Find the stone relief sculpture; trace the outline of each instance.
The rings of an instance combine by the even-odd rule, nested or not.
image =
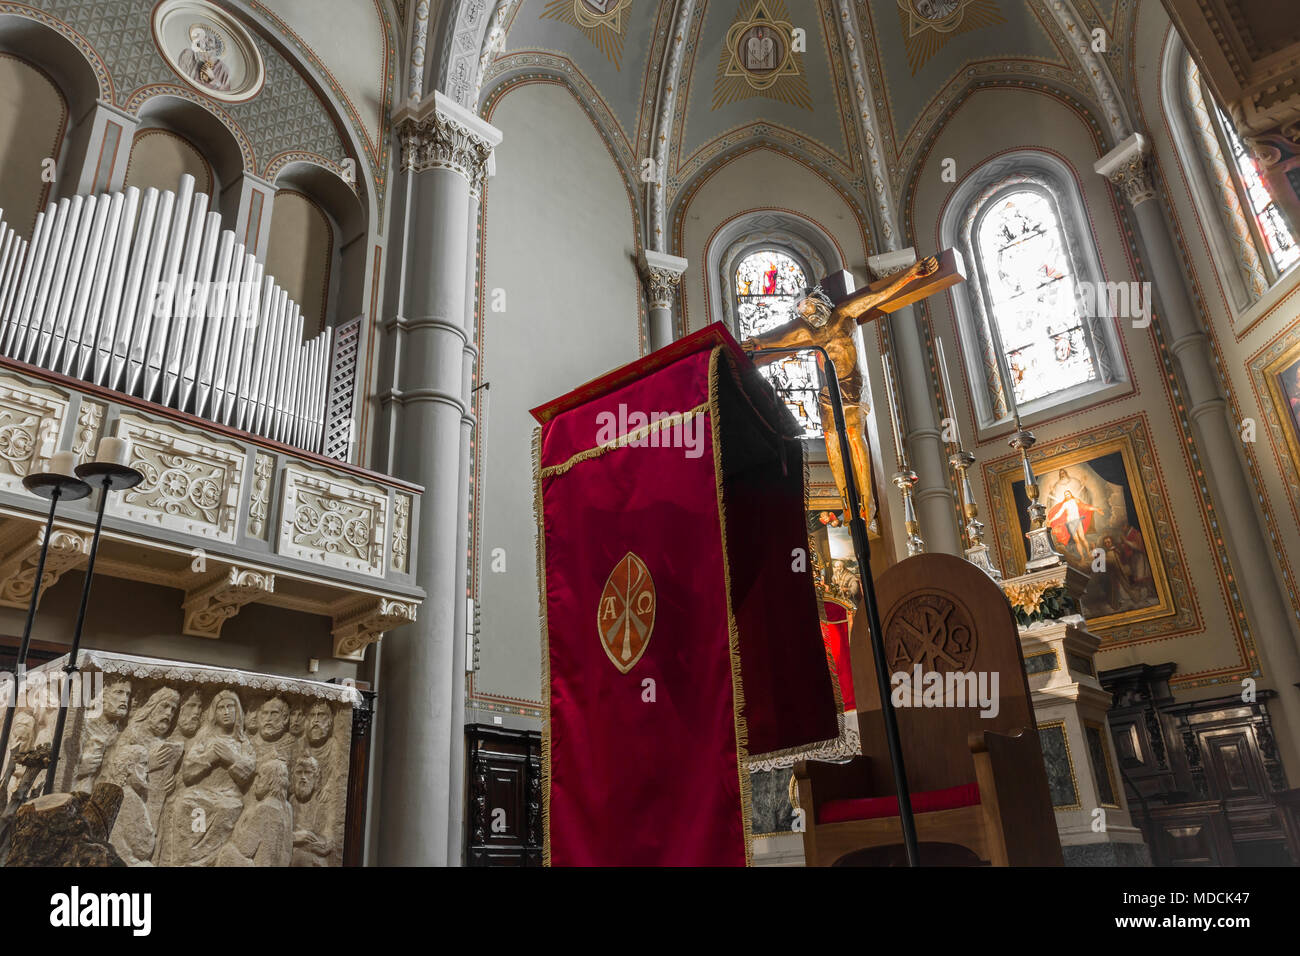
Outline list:
[[[104,687],[95,707],[70,709],[55,791],[89,794],[98,783],[111,783],[122,789],[122,802],[108,840],[123,861],[132,866],[341,866],[352,726],[351,707],[359,695],[348,687],[89,650],[82,655],[82,675],[103,671]],[[24,769],[12,770],[12,754],[49,740],[57,715],[57,699],[18,711],[1,780],[13,791]],[[62,668],[61,659],[36,670]]]

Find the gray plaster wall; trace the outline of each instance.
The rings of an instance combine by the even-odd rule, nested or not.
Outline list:
[[[639,282],[635,266],[634,223],[629,198],[618,170],[590,120],[567,90],[553,83],[524,84],[504,96],[488,118],[504,135],[485,197],[480,382],[491,383],[485,450],[480,446],[475,510],[480,567],[477,595],[481,605],[480,667],[468,693],[472,719],[490,723],[494,714],[516,727],[520,717],[535,713],[540,701],[540,647],[531,454],[534,421],[527,411],[619,365],[637,359],[640,349]],[[492,311],[496,289],[505,292],[505,311]]]

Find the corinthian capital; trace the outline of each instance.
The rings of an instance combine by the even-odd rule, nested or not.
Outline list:
[[[1149,166],[1150,145],[1146,138],[1138,133],[1134,133],[1094,163],[1094,170],[1106,178],[1135,206],[1155,196]]]
[[[475,192],[479,191],[488,174],[492,151],[501,141],[501,133],[471,112],[440,93],[436,92],[417,105],[403,107],[394,115],[394,123],[401,150],[401,168],[405,171],[421,172],[432,169],[448,169],[459,173],[467,179]]]
[[[644,250],[641,262],[641,270],[647,285],[649,306],[652,310],[671,308],[673,297],[688,263],[686,259],[651,250]]]

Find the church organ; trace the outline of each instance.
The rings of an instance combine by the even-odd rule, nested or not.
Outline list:
[[[211,208],[209,195],[195,191],[194,177],[183,174],[176,192],[128,187],[123,191],[59,199],[38,214],[30,242],[0,218],[0,354],[305,450],[345,458],[351,413],[352,375],[355,369],[355,319],[336,337],[330,327],[304,343],[302,310]]]

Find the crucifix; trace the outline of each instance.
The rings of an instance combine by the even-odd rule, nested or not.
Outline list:
[[[817,288],[795,305],[796,317],[778,327],[742,342],[744,349],[795,349],[819,346],[825,348],[834,364],[844,405],[844,415],[857,487],[861,490],[861,517],[869,523],[878,507],[864,428],[864,412],[861,405],[863,377],[858,358],[856,330],[861,325],[962,282],[965,278],[962,258],[956,250],[946,249],[939,256],[922,259],[898,274],[881,278],[856,291],[850,273],[835,273],[823,279]],[[837,441],[826,441],[829,464],[847,514],[849,501],[845,471]],[[831,435],[832,414],[827,388],[818,393],[824,430]],[[766,364],[781,359],[781,354],[755,355],[756,364]]]

